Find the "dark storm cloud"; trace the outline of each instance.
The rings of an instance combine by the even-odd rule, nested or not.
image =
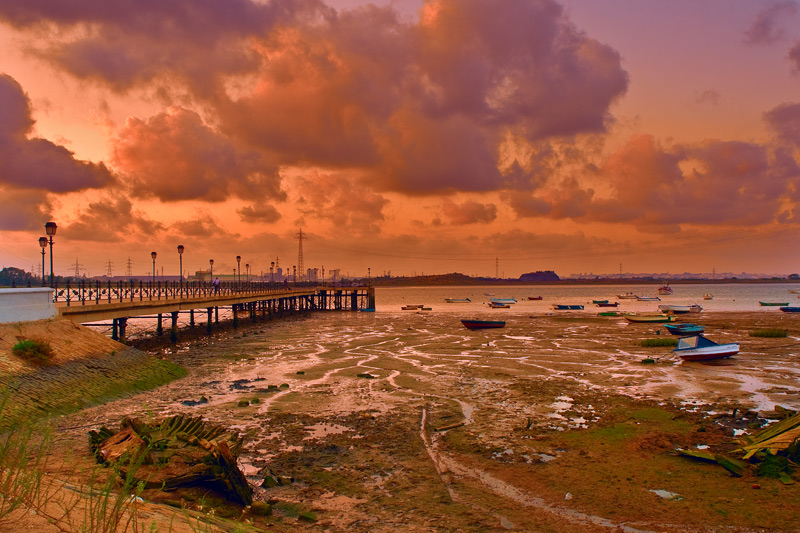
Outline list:
[[[107,242],[122,242],[132,237],[145,236],[155,238],[165,227],[161,224],[152,220],[143,213],[135,210],[130,200],[123,196],[117,196],[90,203],[87,208],[81,211],[78,217],[74,222],[67,224],[65,228],[58,230],[72,240]]]
[[[54,192],[67,192],[102,187],[113,182],[113,177],[104,165],[77,160],[72,152],[61,146],[44,139],[31,137],[34,122],[30,102],[19,83],[8,75],[0,74],[0,163],[0,184],[5,184],[16,188],[35,189],[42,189]]]

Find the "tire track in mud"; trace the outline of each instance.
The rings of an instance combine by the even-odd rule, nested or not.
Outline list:
[[[451,475],[474,480],[500,498],[511,500],[523,505],[545,511],[554,515],[558,518],[580,525],[590,525],[632,533],[657,533],[653,530],[646,530],[632,527],[626,524],[619,524],[599,516],[586,514],[576,510],[554,505],[539,497],[528,494],[507,482],[501,480],[484,471],[463,465],[454,458],[441,450],[439,446],[439,439],[435,436],[430,436],[425,429],[427,418],[427,410],[423,407],[420,422],[420,435],[427,453],[447,490],[454,501],[465,502],[463,498],[457,493],[448,477]]]

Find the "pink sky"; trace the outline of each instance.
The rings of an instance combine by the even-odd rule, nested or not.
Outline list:
[[[58,222],[54,270],[61,275],[74,272],[76,259],[89,275],[124,273],[129,257],[136,275],[150,273],[152,250],[165,274],[178,274],[177,244],[185,245],[184,269],[193,272],[215,260],[215,271],[232,272],[239,254],[254,272],[266,271],[276,256],[284,268],[297,264],[297,231],[303,228],[305,265],[357,275],[459,272],[493,277],[497,257],[501,274],[512,278],[529,271],[552,269],[559,274],[631,272],[757,272],[784,274],[799,272],[797,208],[800,172],[800,1],[705,0],[648,1],[634,0],[397,0],[368,4],[355,0],[141,0],[135,3],[112,0],[0,0],[0,265],[29,269],[42,263],[37,241],[48,219]]]

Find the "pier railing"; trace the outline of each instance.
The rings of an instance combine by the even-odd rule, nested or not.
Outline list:
[[[81,280],[79,281],[68,281],[64,284],[57,284],[54,288],[54,303],[65,302],[67,306],[106,303],[181,299],[211,297],[262,294],[269,294],[296,289],[315,289],[323,286],[315,283],[288,283],[290,284],[263,282],[220,282],[218,286],[209,281],[115,281],[104,281]],[[325,287],[333,287],[326,284]]]

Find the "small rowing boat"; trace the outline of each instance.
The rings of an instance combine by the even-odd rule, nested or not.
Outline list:
[[[693,324],[694,323],[681,323],[679,324],[667,324],[664,326],[671,334],[676,335],[685,336],[703,333],[705,328],[705,326]]]
[[[501,321],[479,320],[475,319],[471,320],[467,319],[462,319],[461,322],[466,328],[471,330],[484,329],[490,329],[501,328],[505,327],[506,321]]]
[[[468,298],[445,298],[445,302],[448,303],[468,303],[472,301]]]
[[[660,323],[671,322],[675,320],[675,316],[660,314],[626,314],[624,316],[627,321],[633,323]]]
[[[584,310],[584,305],[569,304],[555,304],[551,307],[555,310]]]
[[[789,303],[787,302],[782,302],[778,303],[774,302],[769,302],[759,301],[760,306],[773,306],[784,307],[789,305]]]

